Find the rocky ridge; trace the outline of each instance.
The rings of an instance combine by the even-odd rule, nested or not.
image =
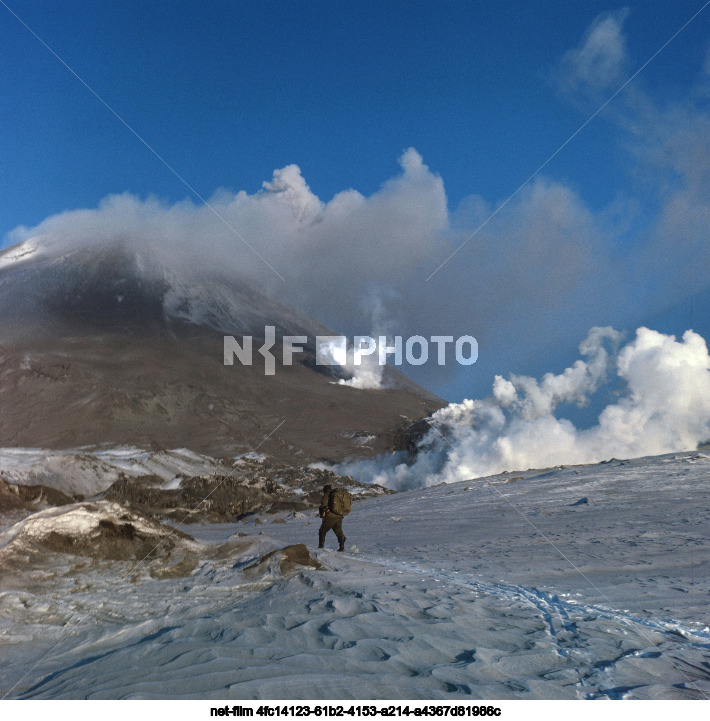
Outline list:
[[[243,457],[237,460],[229,474],[216,474],[178,478],[166,483],[157,475],[145,475],[134,478],[124,477],[113,483],[102,497],[151,518],[186,523],[214,523],[239,521],[258,514],[278,514],[315,511],[321,498],[323,485],[328,484],[347,488],[356,498],[371,497],[393,492],[380,486],[362,484],[347,476],[339,476],[329,470],[304,466],[295,466],[267,459]],[[222,466],[227,465],[228,461],[222,460]]]

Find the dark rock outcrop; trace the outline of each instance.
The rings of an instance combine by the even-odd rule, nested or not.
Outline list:
[[[258,513],[289,513],[315,510],[320,502],[323,486],[327,484],[347,487],[356,499],[392,493],[380,486],[362,484],[347,476],[338,476],[329,470],[284,464],[264,459],[243,458],[235,463],[230,475],[197,476],[182,479],[178,485],[171,483],[169,488],[158,476],[143,476],[133,479],[125,477],[115,482],[102,497],[138,512],[147,517],[187,523],[203,522],[233,522]]]
[[[21,511],[36,511],[44,508],[69,504],[84,499],[71,497],[58,490],[42,485],[26,485],[9,483],[0,478],[0,516],[12,512]]]
[[[308,568],[316,570],[320,570],[322,566],[319,561],[311,556],[305,544],[294,544],[268,553],[260,558],[255,562],[244,568],[243,572],[246,577],[252,579],[262,577],[271,572],[272,574],[277,571],[284,576]]]
[[[36,564],[51,564],[56,553],[87,558],[93,561],[127,561],[137,570],[147,570],[154,578],[188,574],[197,566],[198,547],[189,535],[146,518],[114,503],[104,501],[95,503],[82,503],[60,508],[50,509],[33,514],[13,527],[14,534],[9,543],[0,550],[0,570]]]

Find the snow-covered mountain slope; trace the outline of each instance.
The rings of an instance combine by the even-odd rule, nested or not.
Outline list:
[[[127,563],[59,553],[4,570],[0,598],[1,685],[14,698],[454,699],[469,698],[706,698],[710,695],[709,573],[710,457],[702,452],[504,475],[358,501],[344,523],[348,551],[338,554],[331,534],[323,551],[315,549],[318,518],[300,513],[268,517],[247,522],[185,528],[200,544],[197,570],[181,578],[156,578],[154,560],[150,570]],[[321,566],[278,563],[279,553],[265,558],[270,551],[304,542]],[[5,554],[19,534],[9,529],[0,540]]]

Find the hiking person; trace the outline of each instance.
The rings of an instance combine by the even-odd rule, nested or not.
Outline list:
[[[318,548],[324,548],[324,543],[326,535],[329,530],[333,530],[339,542],[338,552],[343,552],[346,539],[342,529],[342,521],[344,516],[350,511],[351,495],[344,489],[334,488],[329,483],[323,487],[323,494],[319,508],[319,515],[322,519],[322,523],[319,530],[319,544]]]

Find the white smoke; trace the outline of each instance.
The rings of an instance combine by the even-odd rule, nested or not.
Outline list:
[[[339,367],[340,371],[349,377],[337,380],[338,384],[362,390],[367,389],[383,389],[383,376],[384,366],[380,364],[378,354],[370,354],[366,355],[356,352],[354,346],[344,348],[339,342],[334,340],[330,342],[320,344],[318,351],[320,361],[324,363]]]
[[[409,465],[401,453],[363,462],[339,465],[339,472],[401,490],[492,475],[502,472],[564,465],[593,463],[612,458],[628,458],[694,449],[710,437],[710,358],[704,338],[690,330],[683,335],[682,341],[641,326],[634,340],[616,351],[621,335],[611,328],[593,328],[579,350],[585,357],[559,375],[547,374],[539,381],[524,376],[496,377],[492,397],[484,400],[467,400],[444,407],[430,418],[431,430],[423,437],[415,461]],[[554,414],[560,402],[583,404],[602,386],[612,368],[624,387],[623,396],[602,411],[595,426],[580,430],[573,423]]]
[[[710,263],[700,262],[709,254],[701,220],[710,218],[710,192],[692,191],[694,224],[688,224],[687,183],[683,182],[641,241],[627,235],[627,221],[609,224],[610,211],[593,212],[570,186],[540,177],[529,184],[475,238],[471,234],[496,207],[481,197],[471,197],[450,213],[442,178],[430,170],[412,147],[399,158],[401,171],[369,196],[347,189],[325,202],[312,192],[296,164],[277,170],[258,193],[218,191],[202,207],[188,200],[170,205],[153,198],[141,199],[129,194],[109,196],[95,209],[68,211],[49,218],[33,228],[19,227],[6,238],[10,242],[38,243],[41,250],[67,254],[79,247],[117,243],[133,251],[143,271],[181,289],[176,305],[182,308],[183,289],[191,289],[189,317],[199,320],[214,306],[216,289],[240,277],[285,306],[308,314],[347,336],[475,336],[488,372],[506,367],[512,337],[518,367],[548,355],[549,348],[563,345],[600,320],[634,328],[661,310],[710,285]],[[403,369],[415,380],[438,393],[459,369],[452,364],[441,366],[431,363]],[[710,122],[693,125],[694,158],[710,136]],[[664,117],[662,125],[670,130],[688,129],[678,118]],[[667,150],[665,164],[673,162],[675,145],[664,137],[657,141]],[[621,246],[632,250],[622,258],[615,250]],[[481,376],[479,389],[490,382]],[[692,262],[691,283],[686,270]]]
[[[337,193],[328,203],[321,200],[311,190],[296,164],[277,169],[258,193],[217,191],[204,206],[188,200],[169,205],[153,197],[142,199],[128,193],[106,197],[96,209],[71,210],[48,218],[34,228],[18,227],[7,235],[7,243],[31,243],[40,238],[43,250],[59,255],[87,247],[119,245],[133,251],[142,273],[202,292],[213,281],[246,280],[273,298],[349,334],[411,335],[414,330],[431,334],[441,329],[417,327],[410,332],[391,321],[396,315],[391,307],[400,297],[399,288],[417,288],[419,299],[406,298],[409,310],[404,326],[420,315],[424,290],[420,284],[422,268],[431,268],[450,252],[451,241],[445,238],[448,226],[448,213],[443,181],[431,171],[412,147],[400,156],[401,172],[368,197],[352,189]]]

